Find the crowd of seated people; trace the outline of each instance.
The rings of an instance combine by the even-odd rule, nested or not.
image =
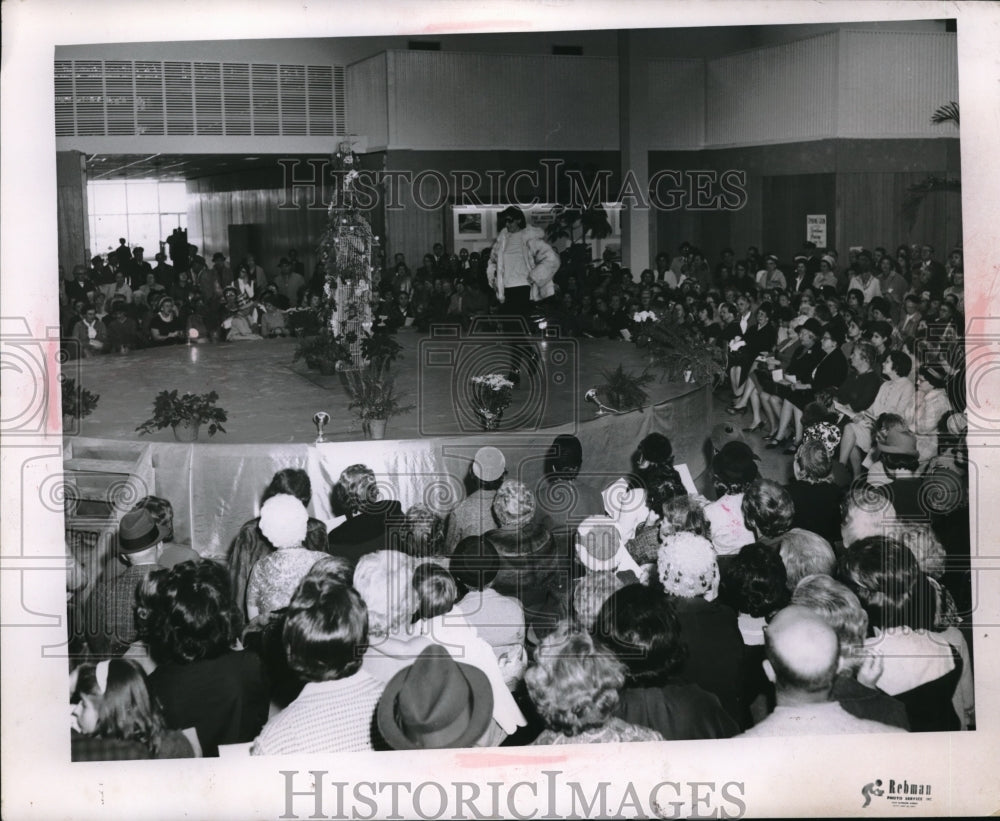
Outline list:
[[[232,266],[223,252],[212,253],[211,265],[194,245],[183,244],[183,255],[170,242],[170,263],[163,251],[155,254],[155,267],[144,260],[144,248],[129,249],[123,238],[118,249],[103,256],[94,256],[89,268],[81,264],[60,276],[60,321],[65,350],[70,357],[84,357],[107,353],[126,353],[132,349],[191,342],[218,341],[316,334],[321,323],[319,307],[325,281],[321,269],[306,279],[303,265],[293,248],[267,272],[250,253]]]
[[[199,545],[175,545],[169,501],[147,498],[121,520],[116,544],[120,560],[93,585],[82,623],[73,625],[72,734],[74,760],[354,751],[722,738],[736,736],[958,730],[976,727],[968,619],[971,607],[967,494],[963,412],[937,397],[942,379],[920,376],[915,416],[888,409],[866,421],[857,407],[848,423],[813,398],[797,415],[778,414],[789,428],[802,424],[790,478],[763,475],[753,440],[731,425],[713,443],[711,500],[685,487],[668,437],[657,431],[637,443],[627,487],[642,497],[647,515],[636,518],[599,493],[607,481],[587,478],[587,456],[577,438],[563,434],[543,456],[547,471],[532,486],[509,476],[503,447],[483,446],[470,462],[470,494],[448,511],[420,502],[405,510],[366,465],[347,465],[329,493],[336,521],[324,524],[307,513],[314,491],[304,471],[286,468],[274,477],[222,560],[198,556]],[[905,347],[890,347],[874,403],[893,379],[913,380]],[[839,347],[828,316],[813,340],[829,357]],[[858,342],[865,363],[879,365],[869,343]],[[861,452],[856,465],[841,452],[847,441]],[[124,721],[120,704],[136,704],[136,720]],[[571,510],[552,501],[568,492],[577,502]],[[762,381],[757,390],[787,400]]]

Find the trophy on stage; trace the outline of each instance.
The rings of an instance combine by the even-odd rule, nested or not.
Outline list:
[[[597,388],[592,387],[585,393],[585,401],[597,405],[597,409],[595,416],[602,416],[612,414],[619,414],[621,412],[602,403],[599,398]]]
[[[315,439],[315,443],[323,443],[327,441],[324,434],[323,429],[330,420],[329,414],[320,410],[319,412],[315,413],[312,419],[317,429],[317,438]]]

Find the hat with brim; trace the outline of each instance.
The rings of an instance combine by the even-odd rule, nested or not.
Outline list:
[[[162,541],[169,535],[166,529],[158,524],[147,509],[141,508],[129,512],[123,516],[119,525],[118,534],[119,553],[124,554],[135,553],[146,549]]]
[[[734,441],[726,444],[713,459],[712,464],[713,471],[717,477],[730,484],[742,484],[752,482],[759,474],[757,463],[759,458],[746,442]]]
[[[492,721],[493,697],[490,682],[482,671],[470,665],[454,661],[442,646],[431,644],[419,655],[414,663],[395,675],[385,687],[376,710],[377,724],[383,739],[392,749],[401,750],[472,747],[484,734]]]
[[[809,331],[817,338],[821,337],[823,332],[823,325],[814,317],[809,317],[807,320],[799,325],[797,330],[800,331],[804,329]]]

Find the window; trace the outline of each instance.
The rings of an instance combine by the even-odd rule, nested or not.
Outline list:
[[[156,180],[131,180],[127,181],[97,181],[87,184],[91,255],[104,255],[118,247],[118,238],[125,237],[130,248],[143,247],[145,259],[151,264],[161,245],[176,227],[187,228],[185,182],[163,182]]]

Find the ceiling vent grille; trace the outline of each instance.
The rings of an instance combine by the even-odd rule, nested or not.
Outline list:
[[[176,61],[80,60],[56,60],[54,66],[56,136],[343,136],[346,132],[345,67]]]

